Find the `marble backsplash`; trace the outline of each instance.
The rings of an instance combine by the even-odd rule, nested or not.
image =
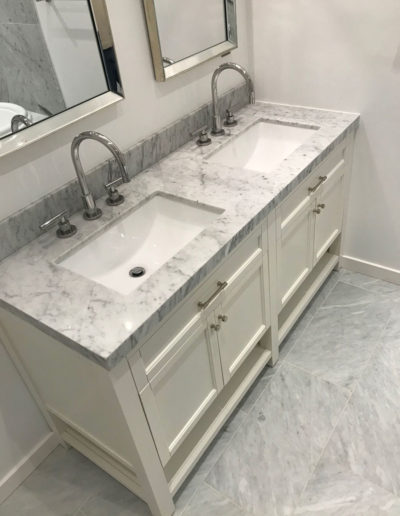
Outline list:
[[[15,103],[30,111],[43,112],[40,106],[44,106],[52,113],[59,112],[65,109],[65,104],[58,80],[48,50],[37,14],[34,0],[0,0],[0,40],[1,44],[0,59],[0,102],[8,102]]]
[[[71,214],[82,210],[82,204],[81,195],[77,180],[73,180],[65,185],[5,219],[0,222],[0,261],[39,236],[41,232],[38,225],[63,210],[68,209]],[[210,126],[211,120],[211,103],[208,103],[184,117],[141,141],[125,151],[129,176],[133,177],[154,164],[192,139],[191,133],[206,125]],[[90,189],[96,199],[105,195],[103,184],[107,182],[109,166],[113,166],[113,160],[108,160],[88,173],[88,181]],[[220,104],[222,112],[228,108],[236,110],[244,106],[248,101],[247,89],[244,85],[233,89],[221,96]]]

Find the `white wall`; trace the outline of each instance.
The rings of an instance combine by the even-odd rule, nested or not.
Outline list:
[[[361,112],[362,124],[356,149],[344,248],[344,253],[350,256],[400,270],[400,31],[400,3],[396,0],[254,0],[253,6],[256,89],[258,98],[279,102]]]
[[[3,346],[0,341],[0,489],[4,478],[19,462],[29,455],[33,448],[49,434],[50,430],[48,426],[21,379]]]
[[[87,3],[74,0],[54,0],[50,2],[35,2],[40,24],[59,83],[66,107],[71,107],[80,103],[84,100],[92,98],[108,90],[100,56],[98,50],[97,40]]]
[[[124,101],[87,118],[39,142],[10,155],[0,159],[0,219],[7,216],[67,182],[75,176],[70,157],[70,144],[74,135],[83,130],[94,129],[103,132],[113,139],[124,149],[210,100],[211,94],[210,82],[212,70],[222,61],[218,58],[163,84],[155,83],[141,4],[140,0],[107,0],[126,97]],[[31,448],[40,441],[47,427],[23,386],[16,372],[0,346],[0,478]],[[240,63],[252,71],[247,0],[238,0],[238,8],[240,47],[228,57]],[[87,168],[99,163],[108,155],[99,145],[88,142],[83,148],[83,161]],[[221,91],[226,90],[243,80],[227,71],[221,78]]]
[[[0,159],[0,220],[31,202],[71,180],[74,176],[69,149],[72,138],[80,131],[94,129],[105,133],[124,149],[211,100],[211,73],[223,60],[217,58],[164,83],[157,83],[154,78],[141,0],[107,1],[126,98],[123,102],[95,114],[39,142]],[[239,48],[223,59],[236,61],[252,71],[251,54],[251,36],[249,28],[248,0],[238,0]],[[108,154],[98,144],[86,141],[82,148],[83,162],[86,167],[94,166],[106,158]],[[227,71],[221,77],[221,91],[225,91],[243,80],[236,73]]]
[[[176,61],[180,60],[226,40],[225,5],[224,0],[215,0],[211,2],[205,2],[182,0],[156,0],[157,22],[162,53],[164,57],[168,57]]]

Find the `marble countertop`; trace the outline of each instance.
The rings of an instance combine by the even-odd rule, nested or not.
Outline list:
[[[104,214],[100,220],[88,222],[83,220],[80,214],[73,215],[72,220],[79,228],[78,234],[67,240],[56,239],[54,231],[43,235],[0,263],[0,305],[22,317],[58,340],[107,369],[111,369],[124,357],[237,246],[244,237],[324,159],[327,154],[358,126],[360,116],[356,114],[257,102],[241,110],[238,114],[239,124],[230,129],[230,136],[214,137],[211,146],[200,148],[192,141],[120,187],[127,201],[117,208],[109,208],[101,198],[98,203]],[[209,226],[130,295],[125,296],[70,271],[57,264],[58,259],[96,234],[100,233],[117,218],[130,212],[144,200],[156,192],[162,192],[225,210]],[[255,123],[259,118],[292,124],[320,127],[315,133],[273,171],[267,174],[207,162],[207,156]]]

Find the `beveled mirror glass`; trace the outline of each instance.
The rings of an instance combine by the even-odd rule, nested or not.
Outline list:
[[[156,80],[163,81],[214,57],[228,53],[237,46],[236,0],[209,0],[200,2],[195,0],[143,0],[154,69]]]
[[[123,96],[123,92],[105,0],[0,0],[0,156],[38,139],[71,122],[118,100]]]

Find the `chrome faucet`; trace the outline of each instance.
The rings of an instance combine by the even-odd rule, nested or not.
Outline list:
[[[255,104],[255,95],[253,82],[248,72],[240,65],[232,62],[228,62],[220,65],[213,73],[211,86],[212,88],[212,108],[213,112],[212,129],[211,133],[215,135],[222,135],[225,133],[221,123],[221,117],[219,111],[219,101],[217,87],[217,81],[222,71],[229,69],[234,70],[241,74],[246,81],[249,95],[249,104]]]
[[[19,114],[12,117],[11,124],[11,132],[14,133],[18,132],[21,124],[27,127],[31,126],[33,124],[31,120],[29,120],[26,116],[22,115]]]
[[[85,173],[84,173],[79,154],[80,145],[85,139],[94,140],[102,144],[112,153],[116,160],[121,174],[122,181],[126,183],[130,181],[127,171],[125,159],[117,146],[107,137],[95,131],[87,131],[80,134],[74,138],[71,147],[71,155],[82,194],[84,209],[83,217],[87,220],[94,220],[99,218],[102,214],[101,209],[97,207],[94,199],[89,189]],[[111,169],[109,171],[108,182],[112,182],[112,174]]]

